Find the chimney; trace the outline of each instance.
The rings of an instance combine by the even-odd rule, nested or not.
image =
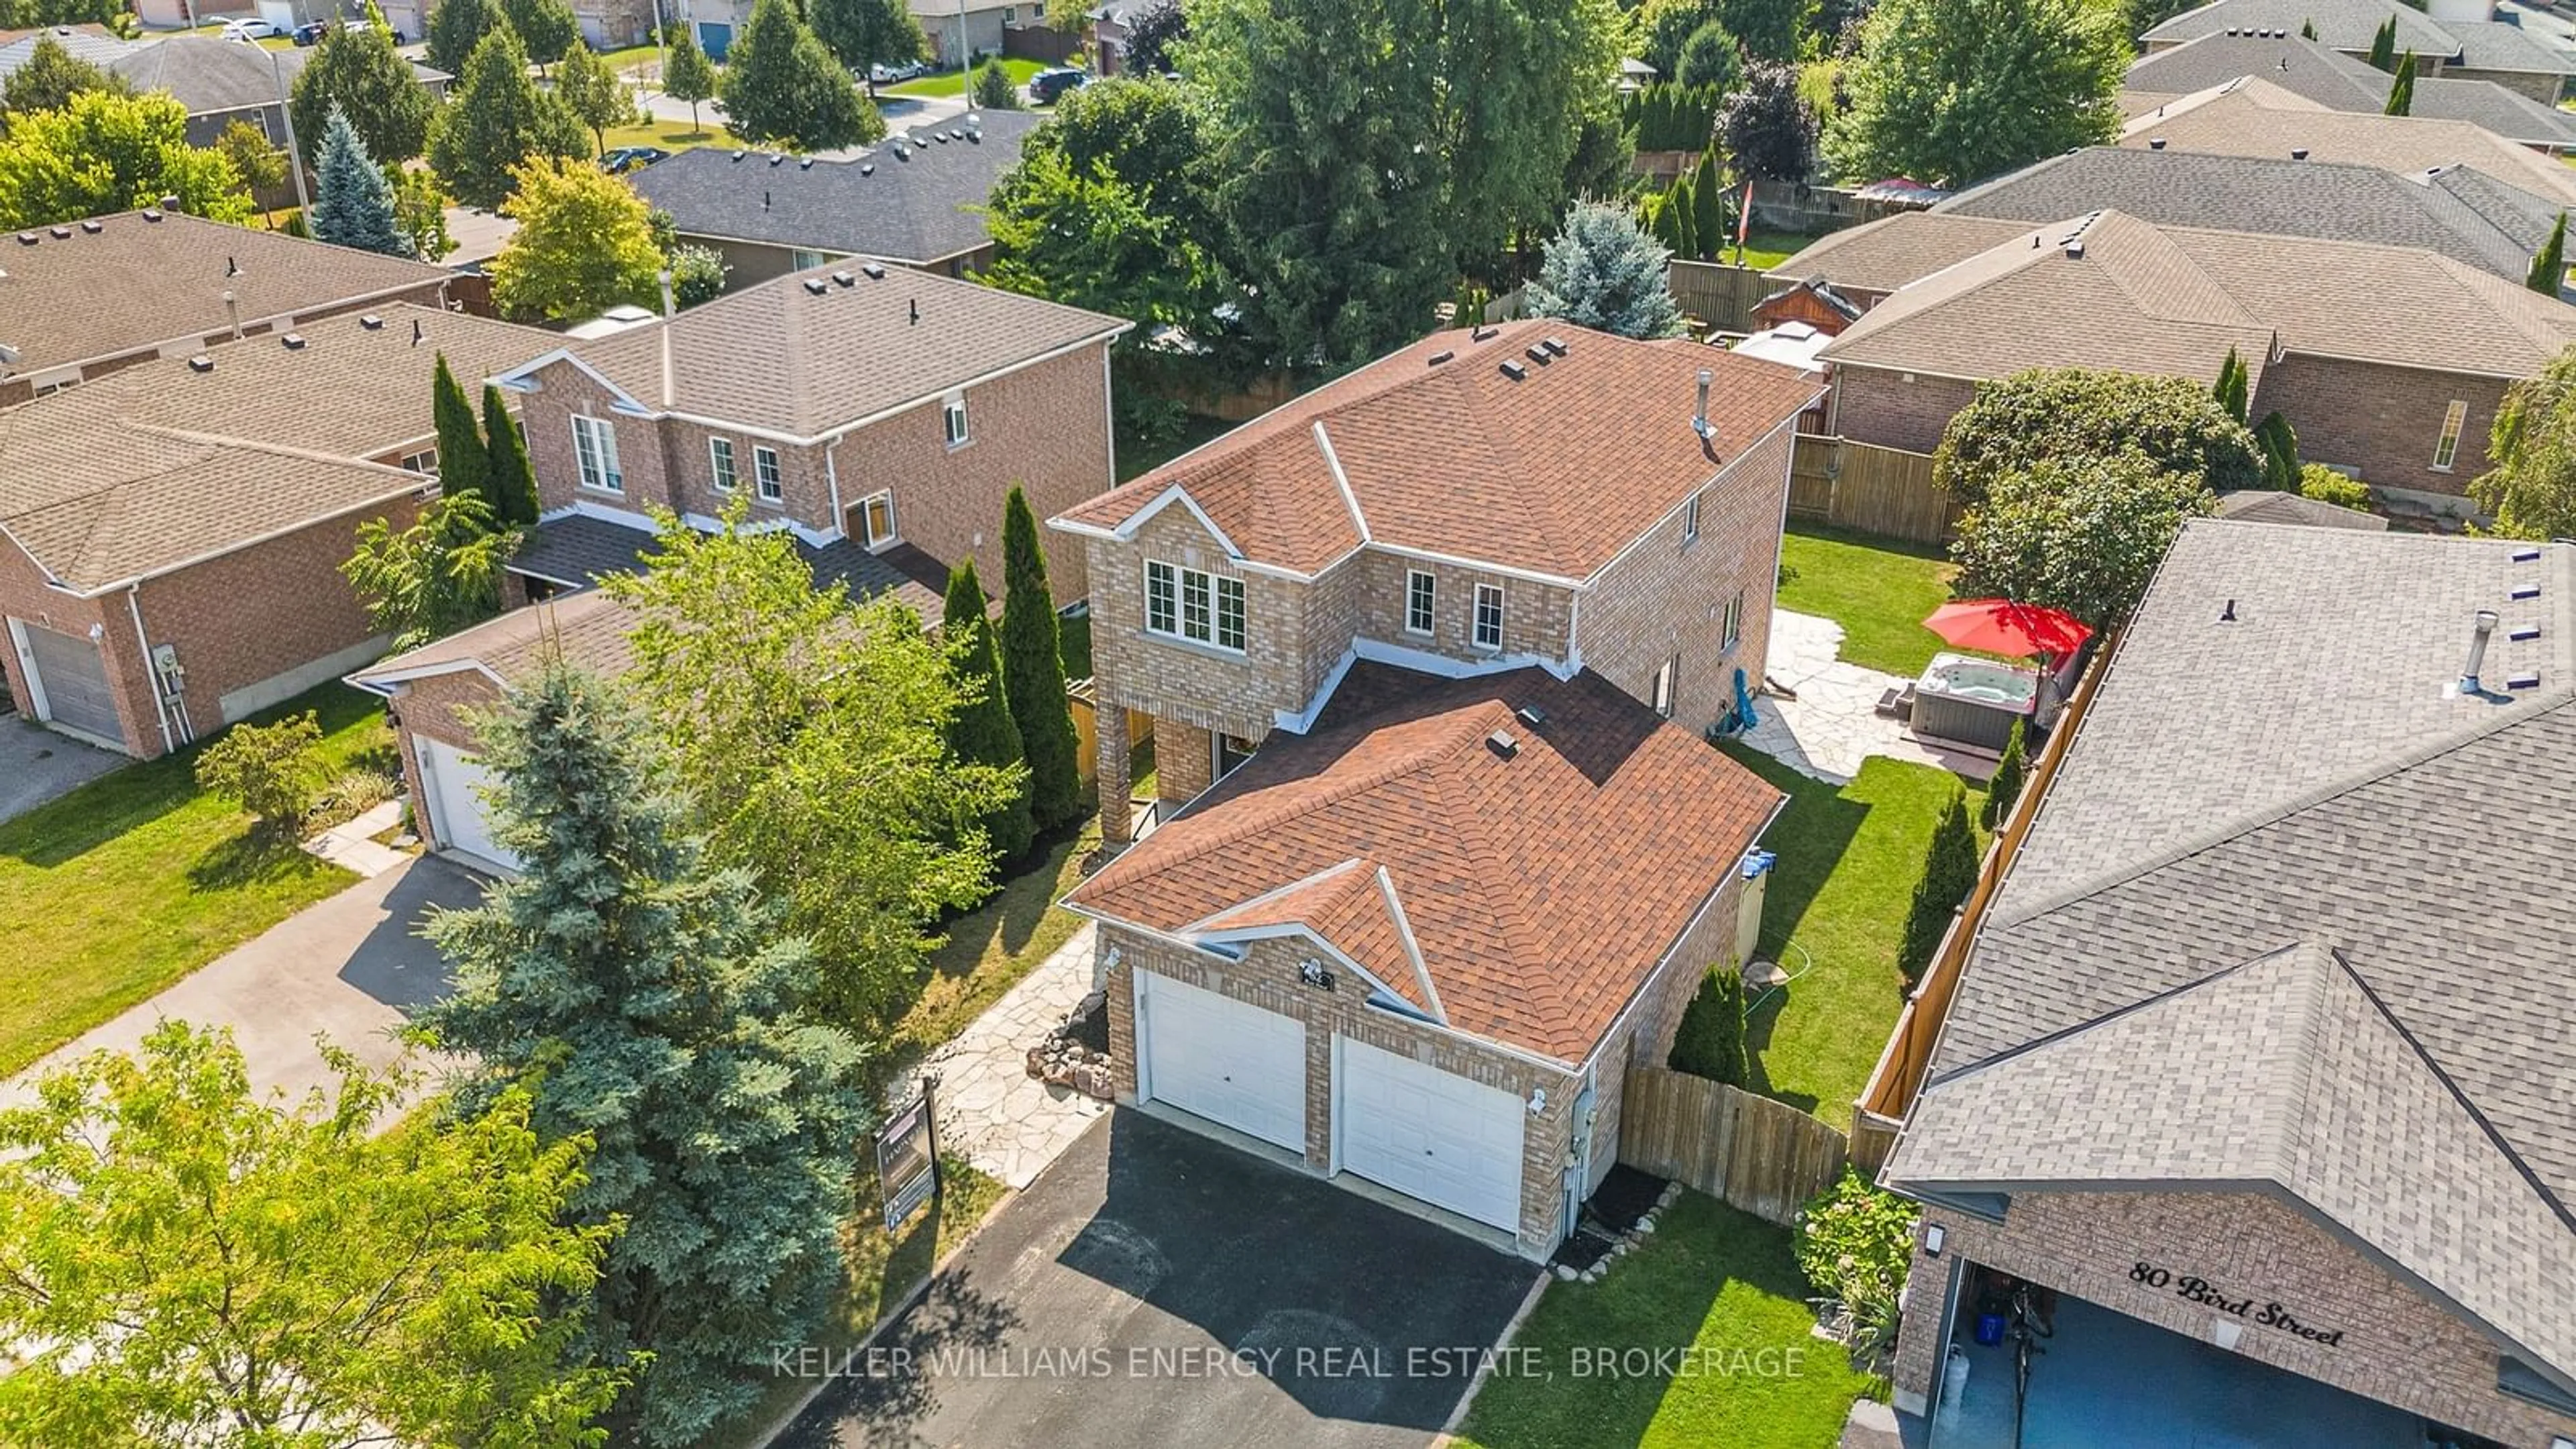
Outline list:
[[[1693,432],[1705,442],[1712,441],[1715,435],[1715,430],[1708,420],[1708,403],[1714,374],[1708,369],[1700,369],[1697,375],[1697,401],[1692,423]]]
[[[671,333],[676,310],[674,279],[671,269],[665,268],[658,273],[662,304],[663,324],[660,330],[659,348],[661,403],[666,410],[673,405],[675,397],[675,371]]]
[[[2475,695],[2483,693],[2479,676],[2489,639],[2500,618],[2495,611],[2482,609],[2476,612],[2473,621],[2473,636],[2468,657],[2458,684],[2458,692],[2463,695]]]

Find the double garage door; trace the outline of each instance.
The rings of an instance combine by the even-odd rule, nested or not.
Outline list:
[[[1343,1036],[1339,1038],[1333,1108],[1339,1168],[1476,1221],[1512,1231],[1519,1226],[1524,1113],[1516,1096]],[[1306,1044],[1302,1022],[1177,980],[1142,971],[1137,974],[1140,1093],[1301,1155],[1305,1148]]]
[[[22,658],[29,668],[40,717],[101,741],[122,747],[124,738],[100,645],[94,640],[21,621],[10,621],[24,645]]]
[[[467,854],[485,862],[516,869],[519,859],[492,840],[487,804],[484,797],[492,775],[474,755],[418,734],[411,736],[421,768],[429,820],[439,842],[447,849]]]

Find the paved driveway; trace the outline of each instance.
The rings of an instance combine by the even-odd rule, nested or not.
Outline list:
[[[5,821],[69,792],[81,783],[128,763],[126,757],[79,742],[16,715],[0,717],[0,821]]]
[[[1042,1445],[1052,1449],[1154,1449],[1170,1445],[1422,1446],[1441,1429],[1473,1373],[1473,1353],[1494,1344],[1537,1276],[1537,1269],[1410,1216],[1127,1109],[1096,1126],[1029,1189],[1006,1204],[915,1307],[880,1339],[881,1354],[808,1366],[837,1379],[776,1443],[777,1449],[894,1445]],[[1431,1349],[1466,1350],[1465,1360],[1432,1361]]]

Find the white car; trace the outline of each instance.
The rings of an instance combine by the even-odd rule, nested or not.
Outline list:
[[[219,33],[223,40],[245,43],[254,43],[267,38],[281,38],[290,35],[289,31],[266,19],[253,17],[227,20]]]
[[[895,65],[875,64],[869,68],[869,79],[876,84],[893,84],[913,79],[927,73],[930,67],[924,62],[915,61]]]

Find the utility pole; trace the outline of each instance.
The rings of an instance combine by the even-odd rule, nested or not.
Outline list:
[[[273,49],[268,52],[271,56],[272,74],[279,106],[287,135],[287,146],[290,174],[293,180],[300,212],[309,230],[311,218],[304,165],[295,131],[288,91],[283,75],[279,52]]]
[[[958,11],[958,36],[963,98],[969,110],[973,108],[974,82],[972,72],[972,49],[968,34],[966,0],[959,0]]]

